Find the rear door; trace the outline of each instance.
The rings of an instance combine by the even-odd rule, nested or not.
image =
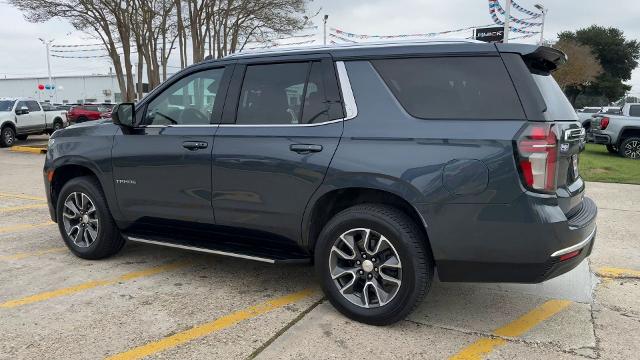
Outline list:
[[[26,101],[26,102],[30,112],[30,120],[33,127],[33,131],[44,131],[45,127],[45,114],[40,105],[37,101],[31,100]]]
[[[236,66],[234,78],[224,111],[223,120],[215,136],[213,174],[213,204],[217,225],[238,227],[276,234],[288,239],[299,239],[303,212],[310,197],[322,182],[343,130],[342,113],[334,65],[329,56],[291,60],[279,58],[261,60],[257,63],[243,62]]]

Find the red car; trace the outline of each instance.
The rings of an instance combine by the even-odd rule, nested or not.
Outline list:
[[[82,105],[76,106],[70,109],[67,115],[69,122],[73,123],[77,123],[94,120],[98,120],[102,118],[111,118],[111,108],[107,106],[99,105],[88,105]]]

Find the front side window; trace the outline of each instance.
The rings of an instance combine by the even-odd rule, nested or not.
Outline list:
[[[40,105],[35,101],[26,101],[27,106],[30,112],[36,112],[41,110]]]
[[[223,74],[225,68],[217,68],[203,71],[188,75],[170,86],[152,100],[147,107],[146,114],[142,125],[201,125],[210,124],[211,115],[213,110],[216,97]]]
[[[511,80],[504,65],[499,57],[440,57],[438,58],[413,58],[374,60],[372,63],[389,88],[408,113],[417,118],[430,119],[525,119],[524,113]]]
[[[328,111],[324,88],[321,66],[320,62],[305,62],[303,63],[292,63],[261,65],[251,65],[247,67],[241,91],[236,118],[236,124],[264,124],[268,125],[283,124],[307,124],[328,121]]]

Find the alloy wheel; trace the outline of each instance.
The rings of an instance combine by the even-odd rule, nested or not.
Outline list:
[[[393,300],[401,286],[402,272],[400,257],[390,241],[383,235],[373,230],[365,228],[355,228],[343,233],[335,242],[331,249],[329,259],[329,268],[331,276],[340,293],[350,302],[360,307],[367,308],[381,307]]]
[[[625,157],[631,158],[632,159],[636,159],[640,158],[640,141],[638,140],[634,140],[629,142],[625,145],[624,152]]]
[[[90,246],[97,238],[99,229],[98,213],[93,201],[85,193],[79,192],[73,192],[65,199],[63,211],[63,224],[68,237],[76,246],[85,248]]]
[[[10,146],[14,143],[15,139],[13,132],[10,128],[6,128],[3,132],[2,135],[4,139],[4,143],[8,146]]]

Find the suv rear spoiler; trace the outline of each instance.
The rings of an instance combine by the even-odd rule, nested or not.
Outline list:
[[[567,62],[568,59],[566,54],[560,50],[545,46],[541,46],[524,44],[511,44],[496,44],[498,51],[502,53],[517,53],[521,55],[528,67],[533,69],[550,72],[554,70],[559,66]]]

